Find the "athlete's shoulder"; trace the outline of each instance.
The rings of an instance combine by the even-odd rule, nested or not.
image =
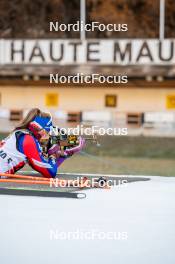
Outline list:
[[[23,140],[25,144],[38,144],[38,140],[36,140],[36,138],[31,134],[23,134]]]
[[[31,133],[29,130],[25,129],[19,129],[21,130],[17,130],[13,131],[13,135],[14,133],[16,137],[19,137],[25,135],[30,135]]]
[[[27,130],[18,130],[14,132],[18,143],[20,143],[22,145],[34,145],[38,144],[38,143],[34,136]]]
[[[22,147],[24,153],[27,154],[31,154],[29,155],[36,153],[41,153],[42,151],[42,149],[40,143],[38,141],[33,135],[29,134],[28,135],[24,135],[22,139],[21,137],[20,144]]]

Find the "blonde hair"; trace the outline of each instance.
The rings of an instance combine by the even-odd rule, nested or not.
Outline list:
[[[27,115],[19,125],[15,127],[15,130],[26,129],[27,129],[30,123],[30,122],[34,121],[33,120],[36,116],[45,117],[51,117],[50,113],[43,112],[38,108],[35,108],[31,109]]]

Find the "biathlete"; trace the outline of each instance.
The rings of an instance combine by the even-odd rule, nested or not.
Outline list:
[[[0,144],[0,173],[14,174],[19,170],[23,168],[25,164],[29,164],[34,170],[42,174],[42,176],[49,178],[54,178],[60,165],[64,162],[66,158],[71,156],[75,153],[79,152],[84,146],[85,142],[80,136],[79,141],[79,145],[70,149],[65,150],[63,157],[60,153],[59,146],[57,145],[50,146],[47,151],[46,155],[42,152],[43,146],[43,141],[45,146],[50,139],[49,132],[51,127],[53,126],[52,122],[52,118],[50,114],[43,112],[39,109],[36,108],[31,110],[26,117],[19,126],[17,126],[13,132],[4,140]]]

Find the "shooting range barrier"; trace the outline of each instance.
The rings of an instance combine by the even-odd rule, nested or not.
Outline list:
[[[127,127],[131,135],[136,133],[137,135],[141,134],[148,135],[165,135],[174,136],[175,128],[175,112],[171,111],[163,112],[147,112],[143,113],[139,112],[119,112],[114,110],[110,111],[106,111],[69,111],[51,111],[53,118],[54,124],[63,127],[75,127],[80,124],[82,124],[87,127],[91,126],[108,127],[114,127],[118,128]],[[0,108],[0,132],[9,132],[13,129],[15,125],[25,117],[29,110],[27,109],[24,110],[20,109],[6,109]]]

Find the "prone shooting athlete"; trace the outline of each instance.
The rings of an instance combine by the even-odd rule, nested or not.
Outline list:
[[[53,127],[51,114],[43,112],[39,108],[34,108],[29,112],[20,125],[15,128],[14,130],[7,138],[0,142],[0,173],[13,174],[24,167],[24,165],[28,164],[36,171],[42,174],[42,176],[49,178],[54,178],[60,165],[69,157],[76,153],[81,151],[85,144],[85,140],[79,136],[78,140],[78,144],[68,149],[65,149],[63,153],[61,152],[59,144],[50,144],[50,134],[49,134],[51,127]]]

